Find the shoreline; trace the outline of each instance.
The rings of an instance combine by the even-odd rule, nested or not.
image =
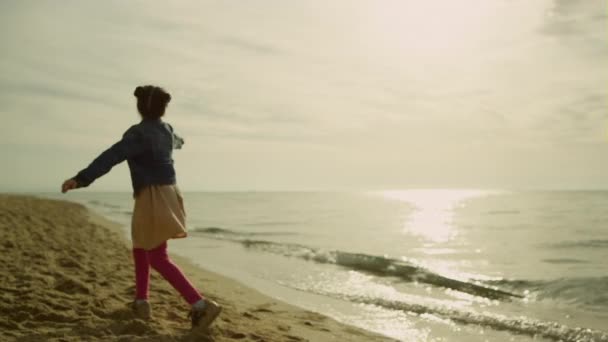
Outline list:
[[[197,287],[206,295],[224,305],[224,310],[208,334],[192,332],[187,318],[188,306],[171,286],[155,272],[151,272],[151,301],[154,317],[149,323],[134,318],[126,304],[132,300],[134,284],[130,246],[120,225],[78,203],[61,200],[52,200],[28,195],[0,194],[0,232],[3,246],[6,251],[1,257],[0,278],[2,296],[1,311],[8,313],[0,320],[1,340],[47,340],[78,341],[82,340],[153,341],[394,341],[394,339],[341,323],[332,318],[294,306],[267,296],[234,280],[207,270],[170,251],[171,257]]]

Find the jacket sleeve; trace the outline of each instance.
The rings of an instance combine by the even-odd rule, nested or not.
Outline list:
[[[173,136],[173,148],[176,149],[181,149],[185,142],[184,139],[175,133],[171,125],[169,124],[167,124],[167,125]]]
[[[109,172],[114,166],[129,158],[141,153],[143,150],[143,142],[140,135],[138,134],[133,126],[125,132],[121,140],[116,143],[102,153],[86,168],[80,171],[74,178],[77,182],[79,187],[85,187],[91,184],[98,178]]]

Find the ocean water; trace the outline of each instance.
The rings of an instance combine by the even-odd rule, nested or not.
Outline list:
[[[272,297],[334,317],[340,321],[406,341],[608,341],[608,191],[570,191],[532,192],[465,190],[405,190],[376,192],[225,192],[209,193],[184,192],[190,238],[170,241],[170,251],[191,259],[195,264],[235,279]],[[129,193],[72,192],[67,195],[40,194],[44,196],[77,201],[124,225],[127,237],[133,201]],[[198,284],[204,293],[205,284]]]

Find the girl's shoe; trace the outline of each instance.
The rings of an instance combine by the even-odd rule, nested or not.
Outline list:
[[[190,311],[189,316],[191,319],[193,329],[205,329],[209,327],[222,311],[222,307],[217,303],[209,299],[205,299],[205,307],[202,309],[194,309],[194,308]]]
[[[131,307],[136,317],[141,319],[148,320],[151,318],[151,307],[148,301],[140,300],[136,300],[131,303]]]

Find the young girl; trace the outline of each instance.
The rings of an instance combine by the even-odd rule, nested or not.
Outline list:
[[[157,271],[177,290],[192,307],[190,313],[193,328],[207,328],[221,312],[221,307],[213,301],[202,297],[180,270],[170,259],[167,253],[167,240],[173,238],[182,238],[187,236],[183,199],[176,185],[176,176],[173,164],[172,150],[183,145],[184,141],[174,133],[171,126],[161,120],[171,96],[162,88],[148,85],[137,87],[134,94],[137,99],[137,107],[142,119],[140,123],[129,128],[124,134],[121,140],[102,153],[86,168],[81,171],[74,177],[65,181],[62,186],[62,192],[90,185],[95,180],[110,171],[113,166],[127,160],[130,171],[135,201],[132,222],[132,236],[136,291],[132,308],[139,318],[150,319],[151,309],[148,300],[149,278],[150,266]]]

